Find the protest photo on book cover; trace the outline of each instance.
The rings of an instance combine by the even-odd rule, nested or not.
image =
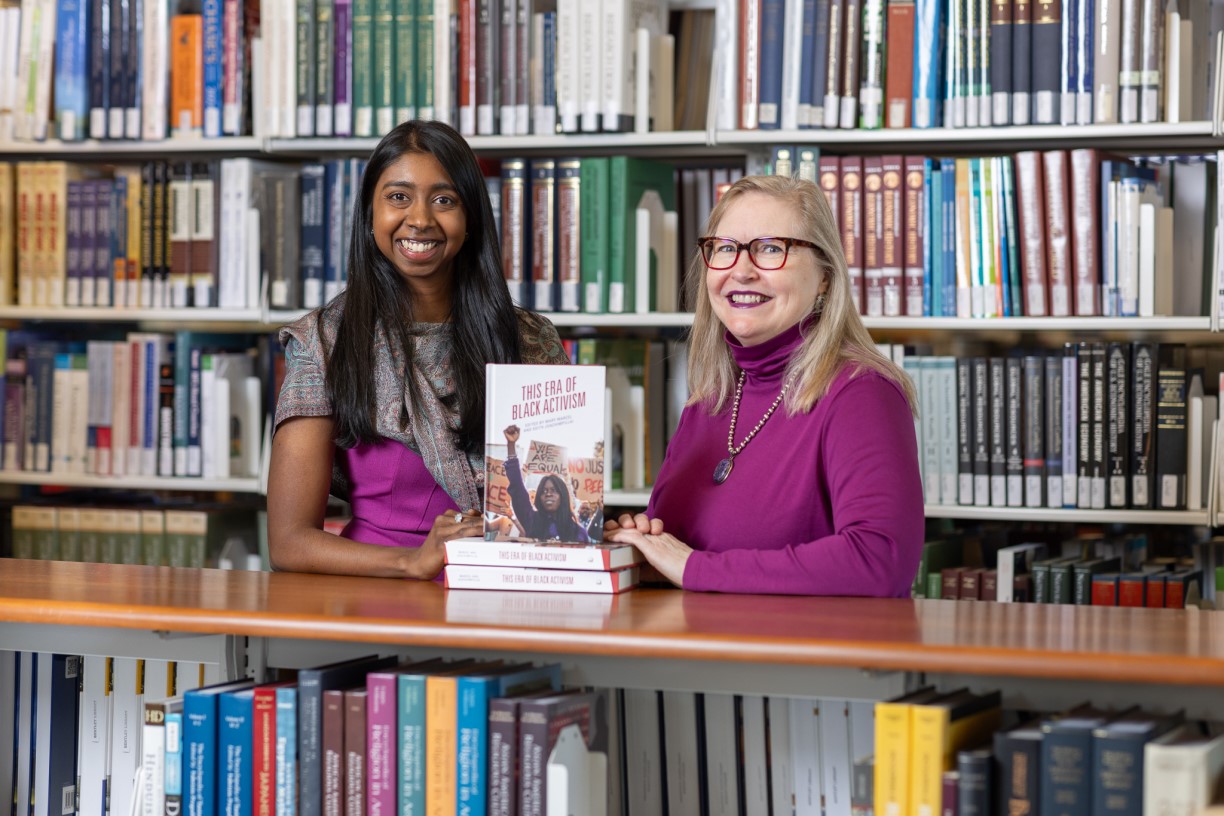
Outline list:
[[[485,540],[555,541],[585,544],[602,540],[604,485],[605,369],[601,366],[488,365],[487,369],[485,519]]]

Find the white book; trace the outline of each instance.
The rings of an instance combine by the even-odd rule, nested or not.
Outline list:
[[[296,43],[297,25],[295,4],[284,0],[269,4],[277,8],[278,60],[274,62],[268,61],[267,66],[275,66],[275,80],[279,97],[278,106],[280,116],[278,134],[282,138],[295,138],[297,134],[297,113],[296,109],[297,91],[297,47]],[[257,80],[252,77],[252,84]]]
[[[82,816],[105,816],[105,787],[110,734],[110,696],[108,692],[108,657],[87,655],[82,658],[82,669],[78,737],[78,813]],[[0,722],[0,733],[4,725]],[[0,785],[0,795],[4,791]]]
[[[230,419],[232,410],[231,405],[231,382],[225,377],[216,377],[214,372],[214,391],[213,407],[211,411],[210,436],[209,445],[213,452],[214,478],[221,479],[230,479],[232,466],[231,447],[231,434]]]
[[[1224,769],[1224,735],[1209,738],[1196,735],[1192,726],[1184,726],[1144,745],[1143,814],[1195,814],[1212,803],[1216,783]]]
[[[637,816],[662,816],[664,809],[662,786],[663,760],[659,716],[660,708],[659,691],[625,688],[623,697],[625,777],[633,782],[627,786],[626,811]]]
[[[164,703],[157,703],[146,701],[144,706],[141,743],[142,787],[140,794],[140,816],[162,816],[165,811],[165,757],[166,745],[165,738]]]
[[[1164,13],[1164,46],[1162,72],[1165,96],[1165,121],[1171,123],[1181,122],[1184,118],[1189,122],[1189,93],[1190,73],[1181,74],[1182,46],[1182,17],[1174,3]],[[1184,44],[1188,53],[1192,53],[1192,43],[1187,39]],[[1183,87],[1187,97],[1183,100]],[[1192,24],[1187,20],[1188,27]]]
[[[462,537],[449,540],[445,545],[446,563],[485,566],[534,567],[601,571],[617,570],[643,562],[642,554],[632,545],[608,543],[576,544],[556,542],[512,539],[487,541],[484,537]]]
[[[774,814],[791,814],[794,808],[795,792],[792,763],[790,701],[787,697],[767,697],[770,777],[771,807]]]
[[[579,50],[581,41],[580,0],[558,0],[556,12],[556,44],[555,48],[556,80],[555,94],[561,133],[575,133],[579,131],[580,109],[579,99],[580,89],[580,59]]]
[[[167,117],[169,98],[170,32],[169,3],[145,1],[142,5],[143,21],[140,75],[141,79],[141,138],[151,141],[159,141],[166,138],[169,131]]]
[[[55,43],[57,30],[57,18],[58,4],[57,0],[39,0],[39,14],[37,52],[35,71],[35,89],[32,113],[32,138],[36,141],[45,141],[49,135],[49,121],[52,113],[51,108]]]
[[[639,44],[634,27],[630,25],[630,0],[588,0],[587,5],[598,8],[599,24],[602,31],[599,65],[601,124],[604,130],[613,131],[625,130],[630,116],[635,114],[636,87],[642,80]],[[635,118],[634,127],[635,132],[645,132],[644,125]]]
[[[12,142],[13,100],[17,78],[17,63],[20,45],[19,41],[20,11],[19,7],[0,8],[0,142]],[[16,25],[17,36],[12,35]]]
[[[801,75],[804,27],[803,22],[805,0],[785,0],[783,21],[782,44],[783,53],[782,68],[781,104],[778,121],[782,130],[791,130],[810,124],[810,101],[800,101],[800,79]]]
[[[422,120],[434,119],[452,125],[450,109],[452,102],[450,92],[452,81],[449,68],[451,64],[450,57],[451,0],[433,0],[433,14],[434,34],[433,38],[434,90],[434,107],[420,107],[418,114]],[[337,119],[341,113],[337,108]]]
[[[1022,543],[1001,548],[997,555],[997,582],[996,601],[1004,603],[1014,602],[1014,584],[1017,574],[1028,572],[1034,559],[1044,555],[1046,545],[1039,543]],[[1017,564],[1021,565],[1021,571],[1017,572]]]
[[[67,473],[85,475],[88,447],[89,411],[91,400],[89,373],[81,354],[74,354],[72,366],[68,374],[69,390],[67,424]]]
[[[222,308],[246,308],[242,260],[245,256],[245,231],[242,226],[241,214],[246,212],[249,196],[251,173],[249,159],[223,159],[220,165],[221,199],[220,218],[221,222],[218,279],[218,305]]]
[[[850,736],[850,754],[852,764],[874,755],[875,749],[875,701],[867,700],[852,700],[849,704]]]
[[[1162,269],[1158,275],[1157,264],[1161,261],[1156,254],[1157,227],[1156,222],[1158,205],[1149,202],[1140,204],[1139,213],[1139,275],[1138,316],[1149,317],[1159,314],[1166,315],[1171,314],[1173,278],[1171,264],[1161,263]],[[1163,311],[1157,312],[1156,301],[1160,299]]]
[[[1212,428],[1216,418],[1218,399],[1215,395],[1205,394],[1201,377],[1196,374],[1192,379],[1187,402],[1187,510],[1205,510],[1207,503],[1206,483],[1211,463]]]
[[[938,383],[937,357],[915,357],[911,359],[919,366],[915,383],[918,389],[921,408],[918,420],[922,426],[920,452],[925,501],[935,505],[941,501],[942,479],[941,460],[940,456],[942,423],[939,411],[941,396]]]
[[[638,567],[606,572],[599,571],[560,569],[540,569],[515,567],[456,565],[447,565],[444,569],[444,585],[449,589],[473,589],[522,590],[540,592],[574,592],[615,594],[629,590],[637,585],[639,578]]]
[[[252,108],[252,117],[265,120],[261,136],[274,138],[281,135],[282,107],[285,102],[278,66],[287,59],[294,62],[283,50],[282,29],[280,20],[285,2],[270,2],[267,9],[261,9],[260,37],[262,48],[262,59],[259,76],[250,78],[253,86],[257,84],[262,90],[263,106]]]
[[[708,816],[739,816],[739,788],[737,747],[739,743],[736,726],[736,697],[730,694],[708,693],[703,695],[704,705],[704,726]],[[763,741],[764,732],[762,727],[761,736]]]
[[[700,757],[697,739],[699,724],[696,692],[688,691],[662,691],[664,743],[666,754],[668,816],[700,816],[701,793],[698,786],[700,773]]]
[[[662,67],[653,50],[650,32],[645,27],[633,30],[633,44],[632,51],[634,84],[631,89],[633,132],[643,134],[650,131],[652,112],[661,108],[662,104],[655,105],[657,98],[652,99],[652,95],[656,89],[662,91],[661,83],[653,83],[653,69]],[[613,125],[604,123],[605,129],[611,129]]]
[[[790,698],[789,703],[792,776],[794,787],[794,816],[821,816],[822,788],[820,742],[819,736],[822,707],[825,701],[808,698]]]
[[[824,816],[851,816],[850,804],[852,785],[852,764],[850,738],[850,711],[849,702],[845,700],[823,700],[821,704],[821,714],[819,726],[820,750],[822,765],[822,800],[824,808]]]
[[[650,35],[649,42],[650,61],[654,68],[646,72],[647,81],[643,83],[640,72],[637,82],[638,89],[645,83],[649,93],[649,114],[648,129],[658,132],[669,132],[674,130],[675,92],[674,67],[675,59],[675,39],[671,34]],[[640,33],[646,29],[639,29]]]
[[[13,139],[17,141],[30,141],[33,137],[32,105],[33,100],[28,93],[31,83],[31,78],[36,70],[36,57],[37,53],[35,21],[37,17],[36,8],[39,0],[22,0],[21,9],[19,37],[19,50],[17,66],[16,87],[13,99]]]
[[[602,38],[601,2],[587,2],[578,3],[578,32],[576,62],[578,73],[578,108],[580,119],[580,127],[583,132],[598,132],[601,128],[602,59],[604,50]]]
[[[744,66],[743,74],[739,78],[739,88],[727,99],[732,100],[739,99],[741,103],[737,123],[733,123],[732,128],[739,128],[745,130],[757,130],[759,123],[760,80],[760,41],[761,9],[758,3],[741,3],[742,13],[737,12],[740,27],[738,47],[732,54],[737,57],[742,56],[739,60],[739,65]]]
[[[741,700],[741,737],[743,769],[743,796],[745,807],[745,816],[768,816],[770,804],[769,797],[769,770],[767,740],[766,699],[758,695],[742,695]]]
[[[131,434],[132,358],[131,344],[125,341],[117,341],[112,344],[112,367],[111,384],[112,412],[110,462],[111,468],[108,475],[121,476],[134,472],[128,469],[129,453]]]
[[[53,371],[51,449],[50,471],[54,473],[68,473],[70,468],[69,443],[69,410],[72,355],[67,353],[55,354],[55,366]]]
[[[143,700],[138,684],[138,660],[134,658],[117,658],[112,659],[112,720],[110,753],[111,761],[108,789],[110,798],[110,814],[132,814],[134,783],[142,755],[140,746],[143,712]]]
[[[717,89],[717,103],[713,109],[715,130],[735,130],[739,127],[738,114],[735,102],[739,97],[739,53],[738,32],[740,17],[736,0],[715,0],[714,45],[714,84]]]

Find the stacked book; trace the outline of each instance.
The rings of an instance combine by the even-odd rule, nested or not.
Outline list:
[[[605,366],[599,365],[566,366],[489,364],[486,369],[486,426],[483,536],[454,539],[446,543],[445,587],[449,588],[522,590],[617,594],[638,584],[641,553],[631,545],[602,543],[607,405]]]
[[[497,589],[616,594],[635,587],[640,579],[638,566],[643,560],[637,548],[622,544],[577,544],[520,540],[496,541],[461,537],[446,543],[445,587],[461,589]]]

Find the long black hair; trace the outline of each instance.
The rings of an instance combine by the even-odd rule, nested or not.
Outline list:
[[[533,523],[533,537],[546,539],[550,520],[554,523],[561,541],[578,541],[578,532],[582,527],[574,515],[569,488],[564,479],[555,474],[545,474],[536,487],[534,505],[536,513]],[[543,509],[541,495],[543,487],[550,482],[560,495],[561,502],[558,509],[554,514]]]
[[[375,340],[382,331],[393,348],[402,349],[406,370],[402,372],[413,411],[422,410],[418,385],[409,373],[413,356],[413,301],[407,283],[379,249],[372,233],[372,212],[375,190],[384,171],[407,153],[431,154],[450,176],[466,217],[468,236],[452,263],[451,367],[456,389],[445,405],[458,413],[459,425],[453,441],[458,448],[470,453],[484,448],[485,363],[521,363],[517,314],[504,280],[493,211],[477,159],[462,135],[444,123],[412,120],[399,125],[385,135],[369,157],[353,213],[343,314],[326,366],[326,383],[335,411],[336,443],[343,448],[377,441],[376,392],[373,368]],[[400,426],[406,428],[408,413],[401,407]]]

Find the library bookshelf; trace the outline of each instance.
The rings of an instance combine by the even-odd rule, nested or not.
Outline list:
[[[217,664],[222,677],[261,677],[268,667],[299,667],[374,651],[422,655],[486,655],[560,661],[570,682],[599,686],[880,699],[921,681],[1003,689],[1008,706],[1054,708],[1083,698],[1185,708],[1190,716],[1219,716],[1219,693],[1224,684],[1224,617],[1193,610],[1112,609],[1024,604],[968,604],[934,600],[736,596],[642,588],[614,597],[447,590],[435,583],[314,575],[12,560],[0,572],[0,644],[5,648],[199,661]]]

